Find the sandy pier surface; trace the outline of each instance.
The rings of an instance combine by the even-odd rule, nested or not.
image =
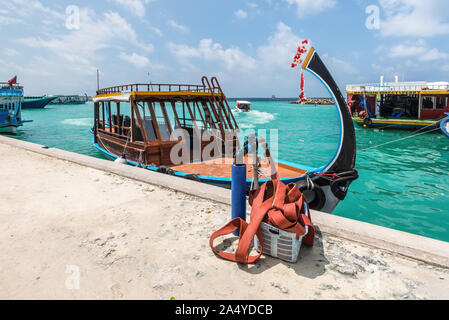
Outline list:
[[[265,256],[256,265],[244,266],[224,261],[214,256],[208,245],[210,235],[230,219],[229,206],[161,188],[86,167],[23,150],[0,143],[1,164],[0,169],[0,299],[169,299],[173,297],[177,299],[449,299],[449,270],[430,265],[357,243],[319,233],[314,249],[303,247],[298,264],[290,264]],[[223,245],[235,246],[230,237]]]

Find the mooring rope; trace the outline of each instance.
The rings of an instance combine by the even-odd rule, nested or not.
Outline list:
[[[128,135],[127,141],[125,145],[124,149],[122,153],[122,156],[125,155],[125,154],[128,144],[131,134],[131,130],[129,130]]]
[[[99,137],[101,136],[97,134],[97,136],[99,139],[105,150],[109,153],[114,154],[110,152],[104,143],[101,137]]]
[[[383,146],[395,143],[396,142],[405,140],[409,139],[422,135],[435,131],[440,130],[440,128],[435,128],[433,129],[428,131],[415,134],[402,138],[391,141],[378,145],[366,148],[359,150],[360,151],[364,151],[377,148]],[[419,129],[422,130],[423,128]]]

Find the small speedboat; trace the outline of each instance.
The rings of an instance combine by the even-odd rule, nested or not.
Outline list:
[[[247,101],[237,101],[236,104],[236,109],[241,112],[249,112],[251,108],[251,102]]]

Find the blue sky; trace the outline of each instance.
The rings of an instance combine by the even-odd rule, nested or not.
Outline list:
[[[138,0],[68,1],[0,0],[0,35],[2,42],[0,53],[0,81],[5,81],[17,74],[28,95],[49,94],[93,94],[96,88],[96,68],[101,69],[101,86],[151,81],[155,83],[199,83],[202,75],[217,76],[228,96],[251,97],[266,97],[274,94],[280,97],[296,97],[299,89],[299,70],[289,68],[300,40],[309,39],[320,54],[342,89],[349,83],[376,82],[382,74],[389,81],[396,75],[405,80],[449,81],[449,2],[445,0],[248,0]],[[311,96],[322,96],[326,93],[318,82],[306,74],[306,95]],[[367,28],[366,21],[370,14],[365,11],[371,4],[379,9],[379,28]],[[79,11],[79,26],[73,18],[73,8]]]

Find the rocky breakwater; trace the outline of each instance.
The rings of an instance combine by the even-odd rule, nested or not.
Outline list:
[[[334,101],[332,99],[316,98],[312,98],[310,99],[305,99],[301,101],[301,100],[296,101],[292,102],[292,104],[296,104],[313,105],[334,105]]]

